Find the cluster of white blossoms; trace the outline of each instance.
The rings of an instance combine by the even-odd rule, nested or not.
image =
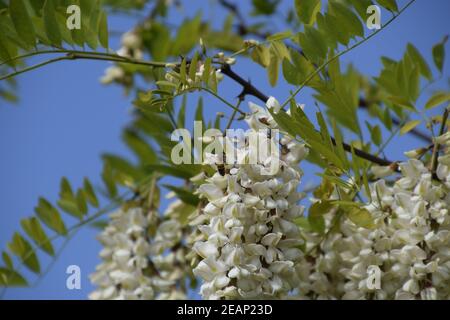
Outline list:
[[[178,220],[172,218],[173,214],[177,212],[179,205],[176,201],[167,210],[161,218],[156,211],[144,212],[143,208],[137,207],[121,209],[111,215],[109,224],[99,236],[99,240],[104,247],[100,253],[102,262],[91,276],[92,283],[97,286],[96,290],[90,294],[90,299],[140,299],[144,300],[157,299],[182,299],[186,298],[185,280],[187,271],[185,258],[187,250],[181,242],[182,234],[182,229]]]
[[[371,185],[372,202],[365,207],[371,214],[374,221],[374,228],[369,229],[358,227],[345,217],[341,219],[339,231],[331,233],[325,238],[311,232],[301,231],[306,241],[306,251],[312,253],[296,266],[300,279],[298,294],[299,298],[325,299],[450,299],[450,219],[449,215],[450,199],[450,170],[448,153],[438,158],[437,180],[423,163],[416,158],[400,164],[401,178],[394,182],[379,180]],[[336,212],[333,210],[325,215],[327,227],[330,227]],[[440,144],[449,144],[450,133],[438,138]]]
[[[129,31],[124,34],[121,39],[121,48],[117,52],[118,55],[128,58],[131,58],[139,60],[143,58],[142,41],[140,37],[137,33],[133,31]],[[126,76],[126,72],[118,65],[114,65],[109,67],[105,70],[105,74],[100,79],[101,83],[105,84],[109,84],[116,81],[118,82],[122,82]]]
[[[264,174],[273,160],[273,154],[255,164],[237,164],[223,163],[220,155],[210,155],[210,165],[217,171],[198,188],[199,195],[208,201],[201,214],[199,227],[202,237],[193,245],[193,249],[202,259],[193,270],[194,274],[203,280],[199,293],[206,299],[232,299],[285,298],[299,283],[294,267],[303,255],[299,247],[302,243],[298,226],[292,221],[303,214],[303,207],[297,203],[304,196],[296,190],[302,174],[297,163],[307,155],[307,148],[285,138],[284,152],[278,160],[280,166],[276,174]],[[265,128],[274,121],[266,109],[250,104],[253,114],[246,120],[252,129]],[[244,147],[237,148],[238,159],[247,159],[252,151]],[[268,102],[268,107],[275,107],[280,105],[272,97]],[[271,140],[262,130],[258,138]],[[225,137],[222,143],[234,144],[230,137]],[[248,144],[248,140],[244,137],[241,144]]]

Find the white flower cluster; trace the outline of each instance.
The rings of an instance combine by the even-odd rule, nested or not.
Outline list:
[[[142,42],[140,36],[136,32],[130,31],[122,35],[121,41],[121,48],[117,52],[117,54],[124,57],[131,58],[139,60],[143,58],[142,46]],[[105,74],[101,77],[100,82],[104,84],[109,84],[116,81],[122,81],[126,75],[125,71],[118,65],[114,65],[109,67],[105,70]]]
[[[186,249],[181,243],[182,231],[179,222],[171,217],[171,213],[177,209],[175,205],[171,205],[164,217],[159,217],[157,213],[151,210],[147,215],[142,208],[136,207],[118,210],[110,216],[111,220],[109,224],[99,236],[99,240],[104,247],[100,253],[103,262],[97,266],[95,273],[91,275],[91,280],[98,288],[90,294],[90,299],[140,299],[144,300],[155,299],[182,299],[186,298],[184,283],[186,269],[185,257]]]
[[[450,299],[450,218],[449,214],[450,196],[450,168],[446,160],[448,156],[444,155],[439,158],[440,163],[437,169],[437,175],[440,181],[433,179],[432,174],[421,161],[414,159],[399,165],[403,176],[393,183],[380,179],[371,186],[372,202],[365,207],[371,214],[375,224],[375,228],[369,229],[358,227],[347,219],[342,218],[339,232],[332,232],[324,239],[315,233],[301,231],[307,242],[306,251],[315,251],[296,266],[301,281],[298,290],[299,298],[326,299]],[[325,215],[329,227],[336,212],[332,211]],[[448,143],[450,135],[439,138]],[[380,287],[376,286],[378,276]]]
[[[296,190],[302,174],[296,165],[307,153],[305,146],[286,141],[287,151],[279,162],[281,167],[275,175],[262,174],[274,160],[270,156],[256,164],[223,164],[214,155],[211,165],[218,171],[198,188],[198,194],[209,201],[203,210],[203,222],[198,226],[204,238],[194,244],[193,249],[202,259],[193,270],[194,274],[204,280],[199,293],[206,299],[233,299],[284,298],[299,282],[293,267],[302,257],[302,251],[298,248],[302,243],[298,227],[292,220],[303,214],[303,207],[297,203],[304,196]],[[251,104],[252,114],[247,120],[252,128],[258,129],[260,117],[265,116],[264,123],[271,122],[270,115],[266,110]],[[247,158],[250,152],[247,148],[239,148],[238,152],[243,153],[236,158]],[[288,156],[290,147],[295,150],[296,156]],[[261,132],[259,139],[271,139]],[[225,143],[233,143],[230,138],[225,137]],[[273,97],[268,105],[272,108]]]

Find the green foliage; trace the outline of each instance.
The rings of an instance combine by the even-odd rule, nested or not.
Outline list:
[[[365,228],[371,229],[374,228],[374,223],[372,217],[370,213],[367,209],[355,207],[351,207],[346,213],[347,217],[354,223],[358,226]]]
[[[383,102],[396,113],[401,116],[405,112],[416,112],[416,102],[419,96],[420,78],[422,77],[429,80],[431,76],[428,66],[420,54],[412,45],[408,45],[405,53],[402,59],[398,61],[386,58],[382,58],[384,67],[379,76],[375,78],[376,83],[386,92],[382,98]]]
[[[445,36],[442,41],[434,46],[432,50],[434,63],[440,72],[442,73],[443,69],[444,62],[445,56],[445,45],[448,39],[448,36]]]
[[[2,19],[6,32],[5,37],[10,46],[15,46],[24,50],[28,50],[36,44],[41,44],[52,47],[58,47],[64,42],[69,45],[76,44],[80,46],[87,44],[95,50],[99,41],[101,45],[107,49],[108,39],[106,15],[101,8],[101,1],[97,0],[93,1],[73,1],[57,0],[35,1],[31,7],[28,0],[12,0],[6,14],[6,19]],[[78,4],[81,6],[82,18],[82,29],[73,31],[71,35],[68,31],[66,24],[66,20],[68,16],[66,9],[69,4]],[[22,41],[19,42],[14,38],[16,31]]]
[[[24,219],[21,221],[21,225],[25,232],[39,247],[52,256],[54,255],[54,250],[52,245],[41,225],[40,221],[35,217]]]
[[[171,134],[174,129],[185,126],[190,113],[207,128],[220,128],[223,114],[205,124],[204,113],[212,110],[204,107],[201,96],[193,111],[186,96],[193,92],[208,92],[223,102],[217,71],[225,66],[228,57],[246,55],[266,70],[269,83],[273,87],[280,83],[280,68],[285,81],[297,87],[296,93],[305,86],[311,88],[319,110],[312,122],[292,97],[289,112],[283,110],[271,114],[282,130],[310,147],[309,161],[324,169],[316,175],[322,179],[313,194],[317,201],[312,204],[306,217],[295,219],[298,226],[325,236],[338,228],[341,216],[346,217],[359,227],[375,228],[371,214],[354,199],[365,196],[371,201],[368,172],[371,164],[356,155],[378,146],[377,154],[383,151],[386,136],[380,124],[364,122],[371,141],[365,141],[358,115],[361,106],[365,107],[371,116],[376,116],[388,131],[394,132],[392,114],[400,118],[395,125],[406,123],[399,130],[400,134],[409,133],[423,122],[416,120],[408,121],[411,112],[415,112],[422,81],[432,81],[433,75],[421,53],[410,43],[400,61],[382,57],[383,71],[374,79],[364,77],[351,65],[341,68],[339,56],[363,41],[367,5],[377,3],[393,13],[400,11],[395,1],[347,0],[331,0],[323,9],[319,0],[295,0],[287,22],[290,28],[297,31],[272,32],[272,23],[246,24],[246,17],[231,11],[217,30],[199,13],[184,20],[180,26],[169,26],[164,18],[169,8],[165,1],[153,1],[146,21],[132,30],[142,39],[142,53],[155,61],[161,61],[158,70],[154,64],[138,65],[122,57],[116,64],[127,74],[122,84],[130,92],[135,93],[132,123],[123,130],[122,140],[134,156],[128,158],[108,153],[103,155],[102,187],[98,189],[109,201],[122,204],[125,200],[118,196],[123,189],[132,190],[133,196],[126,206],[140,198],[147,199],[155,209],[159,205],[161,177],[172,176],[184,184],[161,185],[174,193],[184,203],[178,219],[185,226],[189,221],[189,217],[203,204],[195,193],[195,184],[189,179],[209,169],[201,165],[174,165],[170,159],[172,147]],[[56,50],[69,46],[96,49],[99,45],[108,50],[108,21],[103,5],[110,10],[130,11],[144,8],[143,1],[103,0],[49,0],[41,1],[11,0],[7,5],[0,1],[0,60],[8,70],[23,66],[23,60],[11,61],[16,55],[31,53],[42,48]],[[67,179],[63,177],[56,204],[41,197],[35,209],[37,215],[21,220],[22,233],[16,232],[2,256],[4,266],[0,267],[0,286],[25,286],[28,282],[19,272],[20,265],[14,266],[10,253],[34,273],[41,273],[39,250],[55,257],[54,239],[68,236],[75,227],[87,224],[103,228],[106,221],[91,220],[100,216],[88,214],[92,208],[98,208],[100,201],[96,190],[88,179],[84,179],[82,187],[74,189]],[[69,31],[65,25],[67,15],[65,9],[68,3],[81,5],[83,14],[82,29]],[[252,0],[253,15],[274,17],[277,12],[278,0]],[[439,71],[443,72],[446,37],[433,48],[433,60]],[[449,102],[450,98],[447,92],[439,91],[426,102],[425,111]],[[0,88],[0,96],[13,99],[13,83],[9,82]],[[332,225],[325,225],[324,214],[334,214]],[[145,86],[133,82],[134,75],[142,75]],[[77,222],[73,227],[68,222],[74,216]],[[260,43],[243,39],[262,38]],[[118,58],[106,52],[103,58]],[[200,68],[204,74],[198,76]],[[223,50],[231,53],[217,53]]]
[[[295,7],[297,15],[300,21],[307,25],[311,25],[315,23],[317,13],[320,11],[321,7],[321,1],[319,0],[295,0]]]
[[[10,9],[9,7],[11,19],[18,34],[21,39],[31,47],[34,47],[36,42],[35,33],[31,18],[23,0],[11,0],[10,3]]]
[[[416,127],[421,123],[421,120],[414,120],[407,122],[400,130],[400,134],[403,135],[414,129]]]
[[[40,198],[38,204],[35,208],[36,216],[32,216],[21,220],[20,224],[25,234],[36,245],[32,245],[29,240],[19,232],[15,232],[11,240],[8,244],[9,251],[18,258],[21,264],[25,265],[28,269],[37,274],[41,273],[41,265],[38,254],[38,248],[54,258],[56,253],[52,241],[60,236],[68,237],[69,232],[57,208],[44,198]],[[60,186],[60,198],[57,202],[59,207],[65,212],[82,220],[85,218],[88,210],[88,202],[94,207],[98,207],[98,199],[90,182],[86,177],[84,180],[83,187],[74,192],[67,178],[62,178]],[[4,266],[0,268],[0,286],[27,286],[28,282],[19,272],[20,266],[14,267],[13,262],[8,253],[4,252],[2,254]],[[49,236],[50,229],[55,233]],[[48,230],[41,224],[43,223],[48,229]]]
[[[328,201],[320,201],[313,204],[312,204],[309,210],[308,219],[309,225],[312,231],[314,231],[322,235],[325,231],[325,221],[323,217],[323,215],[327,213],[331,210],[332,206],[330,202]]]
[[[439,92],[435,94],[428,100],[428,101],[425,106],[425,109],[431,109],[436,107],[448,101],[450,101],[450,93],[448,92]]]
[[[395,0],[377,0],[378,4],[390,11],[394,12],[398,12],[398,6]]]
[[[282,111],[276,114],[272,113],[274,118],[282,130],[286,131],[289,134],[294,137],[298,136],[306,142],[314,151],[318,153],[331,164],[345,172],[345,167],[346,159],[340,158],[338,153],[334,151],[334,146],[322,117],[322,116],[319,112],[317,116],[321,125],[321,132],[316,131],[313,124],[309,120],[303,110],[294,103],[291,103],[291,109],[290,107],[291,117],[286,112]]]
[[[0,287],[24,287],[28,286],[27,280],[17,272],[13,270],[8,268],[0,267]]]
[[[252,0],[253,8],[254,6],[253,14],[256,15],[270,15],[274,13],[280,1],[281,0]]]

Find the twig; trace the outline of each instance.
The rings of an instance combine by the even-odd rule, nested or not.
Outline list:
[[[433,149],[431,165],[431,172],[434,179],[438,179],[436,172],[438,164],[439,147],[440,149],[439,143],[435,142]],[[444,112],[442,117],[442,121],[439,133],[439,136],[443,135],[446,127],[446,123],[449,116],[449,108],[446,108]]]
[[[117,55],[106,54],[96,53],[84,53],[77,51],[65,50],[61,52],[67,52],[67,54],[61,57],[53,58],[48,60],[31,66],[11,73],[0,77],[0,81],[16,76],[23,73],[37,69],[46,65],[60,61],[67,60],[95,60],[110,61],[114,62],[148,66],[153,67],[157,67],[162,68],[166,67],[167,63],[163,62],[158,62],[137,60],[124,57]],[[12,59],[19,59],[22,57],[28,57],[33,55],[28,53],[28,55],[20,56]]]
[[[229,120],[225,128],[225,131],[231,127],[232,123],[233,122],[241,103],[244,99],[244,97],[243,96],[239,96],[238,99],[238,101],[236,105],[236,109],[234,109],[232,114],[231,115]]]

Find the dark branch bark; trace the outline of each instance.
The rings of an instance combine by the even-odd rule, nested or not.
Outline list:
[[[264,94],[251,84],[251,82],[244,79],[239,75],[234,72],[231,68],[230,65],[225,64],[221,69],[221,72],[242,86],[243,91],[241,92],[239,96],[251,95],[257,98],[263,102],[265,103],[269,98],[269,97]]]
[[[222,73],[242,86],[243,90],[239,96],[242,97],[246,95],[251,95],[257,98],[264,103],[266,103],[269,97],[263,93],[250,83],[250,81],[247,81],[233,71],[229,65],[224,65],[222,69]],[[353,148],[355,154],[359,157],[382,166],[392,165],[394,162],[386,159],[380,158],[357,148]],[[343,147],[346,152],[351,152],[352,148],[349,144],[343,143]],[[336,141],[332,137],[332,141],[336,146]]]

